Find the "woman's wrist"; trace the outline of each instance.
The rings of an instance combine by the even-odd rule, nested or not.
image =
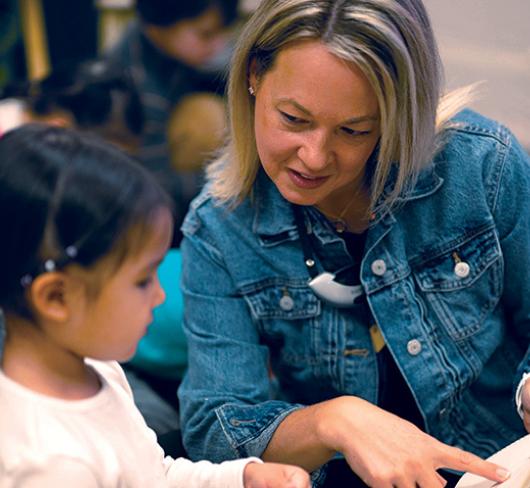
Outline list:
[[[329,415],[330,409],[328,404],[335,400],[330,400],[295,410],[282,420],[262,455],[262,459],[267,462],[280,462],[298,465],[309,471],[314,471],[332,458],[337,451],[328,445],[329,441],[326,431],[330,419]]]
[[[318,409],[315,413],[315,429],[316,435],[323,447],[324,446],[334,453],[339,452],[343,452],[346,445],[351,443],[351,439],[355,434],[352,424],[352,420],[355,416],[354,412],[357,404],[363,400],[353,396],[342,396],[320,403]]]

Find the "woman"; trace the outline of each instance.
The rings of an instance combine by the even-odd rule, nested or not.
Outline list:
[[[190,363],[180,394],[185,447],[191,456],[217,460],[251,455],[298,464],[313,472],[316,486],[438,487],[467,470],[499,482],[510,474],[502,468],[481,460],[525,433],[514,403],[515,390],[529,368],[527,355],[530,308],[529,158],[506,129],[470,111],[459,112],[466,98],[461,92],[442,96],[440,60],[427,15],[421,0],[264,0],[248,24],[234,53],[229,84],[231,139],[223,155],[210,167],[208,187],[195,201],[183,227],[183,282]]]

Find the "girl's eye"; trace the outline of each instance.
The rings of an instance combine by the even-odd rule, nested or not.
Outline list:
[[[136,285],[137,286],[140,288],[147,288],[153,281],[153,277],[151,276],[149,276],[144,279],[140,280]]]
[[[298,125],[306,123],[307,121],[283,111],[279,111],[283,119],[290,124],[293,124]]]

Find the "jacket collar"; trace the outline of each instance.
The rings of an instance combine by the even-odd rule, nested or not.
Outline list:
[[[262,168],[260,168],[256,180],[252,197],[254,210],[253,231],[261,236],[273,236],[284,233],[296,228],[292,206],[280,193],[276,187]]]
[[[286,233],[296,229],[292,206],[280,193],[277,188],[261,168],[258,173],[254,187],[253,200],[254,215],[253,224],[253,231],[261,236],[275,236],[279,234]],[[435,164],[432,164],[421,172],[415,186],[401,201],[403,203],[425,197],[434,193],[443,185],[443,179],[435,172]],[[395,183],[396,171],[392,171],[386,186],[385,195],[391,191]]]

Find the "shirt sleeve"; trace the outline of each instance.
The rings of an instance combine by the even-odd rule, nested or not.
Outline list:
[[[173,487],[175,488],[192,486],[195,488],[244,488],[243,476],[245,467],[252,462],[263,463],[259,458],[248,458],[216,464],[206,461],[193,462],[187,459],[181,458],[173,459],[167,456],[164,461],[167,469],[166,476],[169,488]]]
[[[90,466],[80,460],[63,456],[57,456],[49,459],[45,464],[33,465],[25,464],[23,468],[12,471],[2,474],[2,487],[9,488],[56,488],[62,486],[70,486],[78,488],[104,488],[98,476]]]

